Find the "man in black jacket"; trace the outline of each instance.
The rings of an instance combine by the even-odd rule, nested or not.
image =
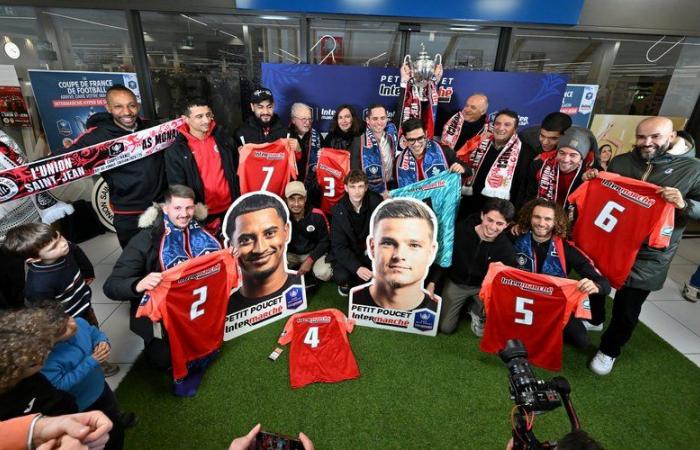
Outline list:
[[[382,197],[378,194],[368,191],[368,178],[362,170],[357,169],[351,171],[345,178],[345,194],[332,210],[331,239],[331,252],[326,260],[331,263],[334,278],[337,284],[340,295],[348,296],[350,287],[369,281],[372,277],[371,262],[367,253],[367,245],[366,241],[369,234],[371,214],[382,201]]]
[[[238,129],[235,133],[236,145],[241,146],[247,144],[256,144],[273,142],[278,139],[287,137],[288,131],[274,112],[274,101],[272,93],[268,88],[260,87],[252,93],[250,106],[254,115],[248,118]]]
[[[168,185],[178,184],[188,186],[195,191],[195,202],[207,204],[209,214],[206,223],[218,230],[228,208],[239,195],[239,186],[237,174],[237,152],[231,139],[222,128],[217,126],[209,103],[202,99],[191,99],[186,104],[182,117],[185,123],[178,128],[179,134],[174,143],[165,152],[165,163]]]
[[[285,193],[286,202],[290,212],[292,225],[292,236],[287,248],[287,260],[289,269],[296,270],[299,275],[305,275],[311,271],[318,280],[327,281],[332,277],[332,270],[330,264],[326,262],[326,256],[330,248],[329,227],[327,219],[321,210],[309,207],[307,203],[307,192],[303,184],[299,181],[292,181],[286,186]],[[307,282],[307,287],[311,284]]]
[[[478,336],[483,336],[483,305],[477,297],[490,262],[502,262],[510,266],[516,266],[515,252],[511,242],[502,232],[515,216],[515,208],[509,201],[501,199],[489,199],[485,203],[480,213],[473,214],[455,223],[455,238],[452,265],[447,270],[434,266],[429,278],[428,291],[433,292],[443,276],[447,276],[442,292],[443,302],[439,324],[440,332],[450,334],[456,330],[462,308],[469,299],[473,301],[470,311],[472,318],[472,331]]]
[[[114,225],[121,248],[124,248],[132,237],[138,232],[138,218],[153,202],[161,199],[166,185],[163,153],[160,152],[116,168],[102,174],[109,188],[111,205],[114,213]],[[138,116],[140,107],[133,92],[122,85],[114,85],[106,93],[106,113],[96,113],[87,120],[87,132],[77,138],[71,147],[56,152],[62,154],[83,148],[130,134],[149,127]]]
[[[175,185],[168,188],[165,195],[166,200],[162,207],[151,206],[141,217],[139,223],[142,229],[129,243],[124,249],[103,286],[103,291],[109,299],[121,301],[128,300],[130,304],[130,329],[144,339],[146,357],[149,363],[160,369],[167,369],[170,365],[170,350],[166,339],[154,334],[154,327],[149,318],[142,317],[137,319],[135,315],[145,291],[154,289],[162,281],[162,272],[173,266],[164,256],[174,254],[170,245],[182,247],[182,241],[175,239],[170,242],[169,238],[181,233],[190,240],[186,246],[189,250],[188,256],[195,257],[204,252],[220,249],[220,245],[214,238],[199,227],[196,221],[206,219],[206,208],[194,202],[195,193],[187,186]],[[202,247],[203,243],[209,246],[207,250]]]

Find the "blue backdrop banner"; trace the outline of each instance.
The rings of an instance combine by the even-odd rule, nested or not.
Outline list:
[[[592,116],[592,112],[598,91],[598,85],[569,84],[565,91],[560,111],[571,116],[573,124],[587,129]]]
[[[68,146],[81,134],[86,131],[86,121],[93,113],[105,111],[105,95],[107,90],[114,85],[121,84],[132,90],[140,103],[139,87],[135,73],[101,72],[80,72],[29,70],[29,76],[49,146],[52,150]]]
[[[353,66],[262,63],[263,85],[272,90],[275,102],[275,111],[285,122],[289,121],[290,106],[295,102],[304,102],[313,108],[314,127],[320,131],[328,131],[336,106],[345,103],[351,104],[363,118],[366,106],[375,103],[385,104],[391,118],[396,107],[400,89],[399,68],[377,68]],[[520,114],[520,127],[539,124],[548,113],[560,110],[567,79],[565,75],[549,73],[486,72],[459,70],[446,70],[439,88],[438,125],[446,122],[449,117],[463,107],[465,101],[472,93],[479,92],[486,94],[489,99],[489,113],[492,117],[499,109],[508,108]]]

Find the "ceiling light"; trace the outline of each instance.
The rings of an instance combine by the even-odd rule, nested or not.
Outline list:
[[[262,19],[267,20],[290,20],[290,18],[285,16],[268,15],[264,15],[259,17]]]

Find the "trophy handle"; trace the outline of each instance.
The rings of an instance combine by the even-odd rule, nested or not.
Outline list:
[[[412,64],[411,58],[410,54],[406,54],[403,61],[404,66],[406,64]]]
[[[441,66],[442,62],[442,58],[440,53],[436,54],[435,59],[434,58],[435,65],[440,64]]]

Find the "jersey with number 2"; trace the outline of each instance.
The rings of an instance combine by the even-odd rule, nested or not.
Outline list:
[[[486,318],[484,334],[479,347],[482,351],[494,353],[504,348],[509,339],[520,339],[529,353],[529,360],[533,364],[546,369],[556,371],[561,370],[562,360],[563,330],[572,313],[581,318],[590,319],[590,311],[584,302],[586,295],[577,288],[578,281],[541,274],[537,274],[506,266],[501,263],[492,263],[482,284],[480,296],[484,303]]]
[[[148,316],[154,322],[162,320],[169,338],[174,379],[179,380],[187,375],[187,363],[208,355],[220,348],[223,341],[224,326],[230,293],[233,287],[237,285],[238,273],[235,261],[229,250],[221,250],[189,260],[162,273],[163,278],[156,288],[147,292],[138,309],[136,317]]]
[[[638,252],[647,238],[649,247],[662,248],[668,247],[674,226],[674,205],[665,201],[656,191],[660,188],[654,184],[606,172],[585,183],[569,196],[569,202],[576,205],[578,215],[573,232],[573,239],[578,248],[594,261],[595,265],[610,282],[614,288],[619,289],[625,282],[635,261]]]
[[[300,388],[315,382],[332,383],[360,377],[359,369],[352,351],[347,334],[353,331],[354,321],[350,320],[340,311],[336,309],[326,309],[322,310],[295,314],[288,321],[278,342],[281,346],[291,342],[289,361],[290,384],[292,388]]]
[[[289,139],[279,139],[271,143],[259,144],[247,144],[241,147],[239,155],[239,164],[237,173],[239,178],[241,194],[258,191],[266,191],[274,193],[283,198],[286,186],[291,178],[296,179],[298,175],[294,152],[289,145]]]

